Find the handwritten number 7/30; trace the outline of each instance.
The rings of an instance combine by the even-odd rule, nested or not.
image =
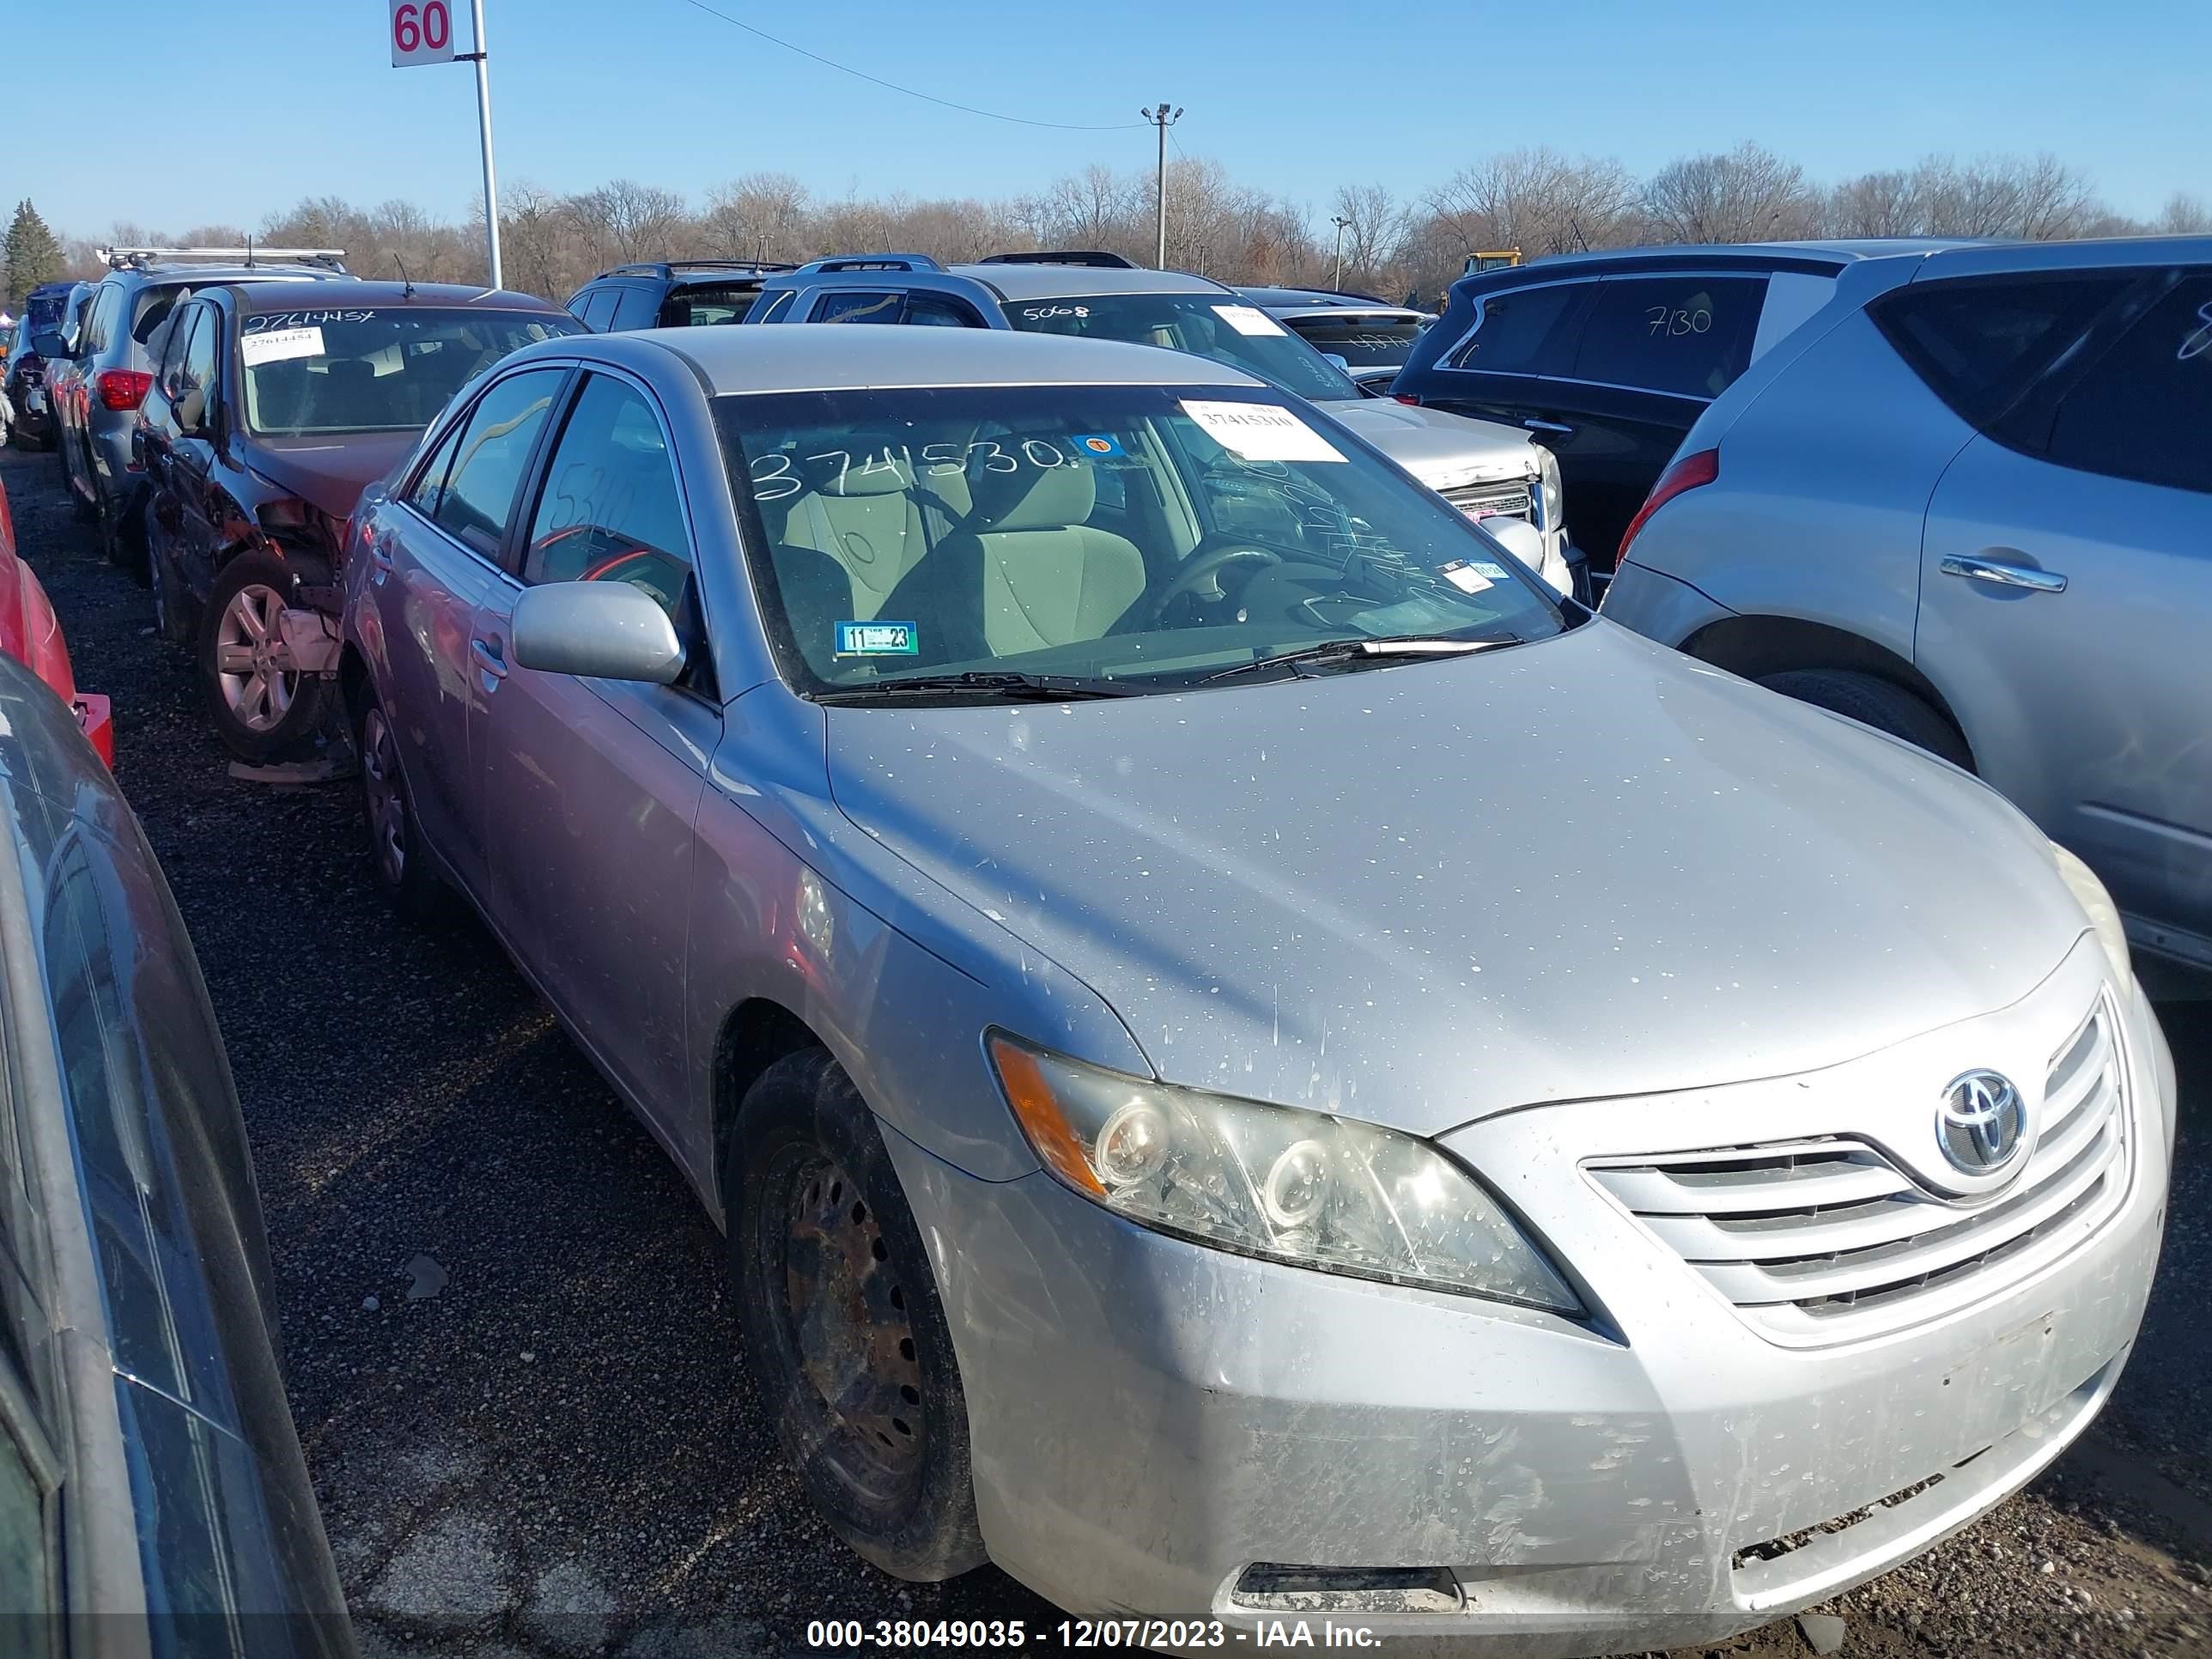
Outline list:
[[[1709,332],[1713,322],[1712,313],[1706,307],[1677,308],[1658,306],[1647,309],[1648,332],[1651,336],[1676,337]]]

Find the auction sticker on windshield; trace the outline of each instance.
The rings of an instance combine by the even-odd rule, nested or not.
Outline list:
[[[246,333],[240,340],[240,352],[245,365],[250,368],[279,361],[324,356],[325,349],[322,330],[315,325]]]
[[[1264,312],[1254,307],[1231,304],[1213,306],[1212,310],[1237,332],[1249,336],[1282,335],[1285,331]]]
[[[1305,461],[1342,462],[1345,458],[1319,433],[1284,406],[1268,404],[1184,399],[1181,405],[1186,415],[1231,453],[1247,461]]]
[[[918,629],[913,623],[899,623],[841,621],[836,624],[836,653],[840,656],[919,655]]]

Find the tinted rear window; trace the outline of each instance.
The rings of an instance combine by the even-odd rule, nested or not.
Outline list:
[[[1766,284],[1765,277],[1691,276],[1622,278],[1600,283],[1581,335],[1573,379],[1703,398],[1717,398],[1747,365]]]
[[[2212,494],[2212,274],[2197,273],[2174,282],[2113,345],[2085,368],[2048,410],[2021,409],[2022,420],[2002,422],[1992,435],[2064,465],[2122,478]]]
[[[2132,278],[2128,273],[1966,278],[1910,284],[1874,302],[1869,312],[1892,344],[1930,389],[1965,420],[1979,428],[1997,417],[2121,295]]]
[[[1423,329],[1419,322],[1381,317],[1364,318],[1350,316],[1285,319],[1287,325],[1322,352],[1342,357],[1354,368],[1402,366]]]
[[[697,284],[681,287],[672,291],[663,304],[660,322],[662,326],[700,326],[731,325],[742,322],[758,296],[757,284]]]
[[[1483,296],[1474,333],[1455,358],[1455,367],[1478,371],[1560,376],[1571,370],[1577,331],[1593,283],[1568,283],[1510,290]]]

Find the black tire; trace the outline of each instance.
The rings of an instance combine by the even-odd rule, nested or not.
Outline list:
[[[217,572],[197,627],[197,657],[204,690],[218,736],[234,756],[253,764],[283,760],[305,743],[316,730],[322,710],[324,683],[312,675],[284,672],[260,653],[273,649],[261,646],[234,619],[234,607],[263,617],[264,628],[274,628],[276,613],[293,598],[295,573],[277,556],[256,547],[239,551]],[[256,653],[254,666],[226,678],[218,660],[234,648]]]
[[[150,573],[146,555],[148,544],[143,536],[143,516],[138,510],[136,495],[125,500],[112,500],[102,490],[96,498],[97,531],[104,556],[111,564],[131,572],[143,586],[150,582]]]
[[[404,920],[419,924],[429,922],[447,910],[453,897],[424,855],[392,726],[372,689],[363,684],[355,712],[354,731],[363,788],[364,820],[368,837],[372,882]]]
[[[68,497],[73,518],[80,524],[96,524],[98,517],[97,507],[76,488],[75,475],[69,460],[69,437],[58,428],[55,439],[56,464],[63,489]]]
[[[946,1322],[925,1248],[872,1115],[850,1079],[823,1050],[810,1048],[770,1066],[745,1094],[723,1175],[730,1259],[751,1370],[809,1498],[834,1530],[861,1557],[895,1577],[915,1582],[941,1582],[986,1562],[972,1486],[967,1407]]]
[[[1972,754],[1962,735],[1946,716],[1917,695],[1893,683],[1863,672],[1841,670],[1809,669],[1785,671],[1761,677],[1759,683],[1773,690],[1862,722],[1911,743],[1971,772],[1974,769]]]
[[[163,550],[163,541],[150,497],[142,505],[142,535],[146,553],[145,562],[155,626],[160,636],[174,646],[184,647],[196,637],[196,611],[182,580]]]

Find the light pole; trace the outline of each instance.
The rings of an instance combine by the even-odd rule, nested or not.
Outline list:
[[[479,107],[486,228],[486,243],[489,287],[496,290],[503,286],[497,194],[495,169],[483,7],[483,0],[471,0],[475,50],[473,53]]]
[[[1343,240],[1345,230],[1354,222],[1349,217],[1335,216],[1331,220],[1336,230],[1335,242],[1334,288],[1340,292],[1343,286]]]
[[[1165,270],[1166,228],[1165,171],[1168,128],[1178,121],[1183,112],[1179,106],[1171,112],[1169,104],[1164,100],[1156,108],[1140,108],[1140,114],[1158,128],[1158,163],[1156,177],[1157,208],[1157,240],[1156,268]]]

